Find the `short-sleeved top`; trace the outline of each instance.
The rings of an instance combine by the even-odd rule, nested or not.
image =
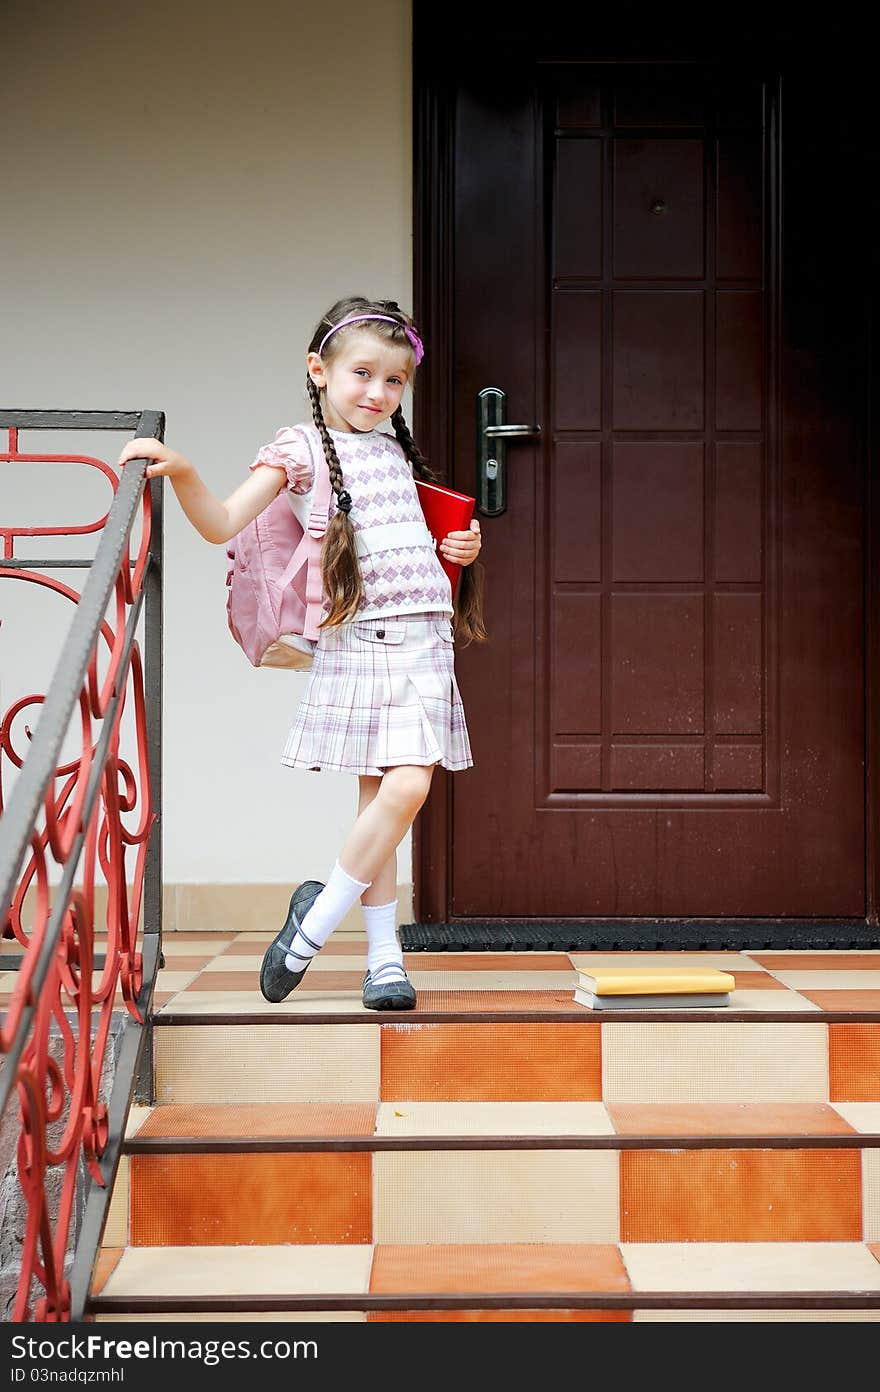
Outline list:
[[[353,499],[349,517],[356,533],[364,593],[356,619],[387,617],[398,614],[436,612],[453,615],[450,581],[436,554],[434,540],[426,526],[409,461],[396,438],[379,430],[361,433],[329,430],[343,474],[344,486]],[[280,427],[273,441],[261,447],[250,467],[265,465],[285,469],[289,489],[296,494],[308,493],[315,481],[311,455],[301,427]],[[337,511],[335,493],[331,493],[330,517]]]

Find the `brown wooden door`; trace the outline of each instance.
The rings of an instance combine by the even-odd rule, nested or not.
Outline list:
[[[643,917],[864,916],[865,910],[863,483],[851,384],[842,365],[858,336],[859,307],[844,309],[835,276],[816,284],[828,219],[811,206],[805,170],[780,165],[774,83],[692,67],[537,64],[493,93],[463,78],[456,95],[453,280],[455,485],[473,491],[476,393],[490,385],[507,392],[508,422],[541,424],[543,439],[508,446],[508,509],[483,521],[489,644],[460,651],[457,662],[477,766],[450,782],[449,917]],[[785,241],[780,259],[780,184],[786,195]]]

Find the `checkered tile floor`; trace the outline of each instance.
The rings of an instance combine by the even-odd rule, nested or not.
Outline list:
[[[719,968],[734,975],[737,987],[724,1016],[740,1012],[785,1015],[822,1012],[880,1012],[880,951],[840,952],[763,951],[759,952],[465,953],[407,953],[404,964],[419,996],[414,1016],[439,1012],[486,1013],[593,1013],[573,1000],[578,968],[596,965],[698,965]],[[361,1004],[361,986],[366,964],[366,942],[362,934],[337,932],[314,960],[300,986],[281,1006],[268,1004],[259,993],[258,977],[262,957],[275,932],[230,934],[166,934],[164,941],[165,965],[157,979],[153,1008],[164,1015],[254,1014],[271,1018],[283,1014],[368,1014]]]

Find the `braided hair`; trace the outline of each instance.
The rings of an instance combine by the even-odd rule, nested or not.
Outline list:
[[[314,421],[322,443],[337,508],[327,527],[322,544],[321,559],[323,585],[331,609],[320,627],[334,627],[355,616],[362,606],[364,589],[356,542],[356,533],[349,516],[352,503],[332,437],[324,419],[320,389],[307,373],[306,384]],[[397,321],[356,322],[333,334],[321,355],[324,360],[331,358],[351,331],[367,328],[395,346],[411,350],[413,345],[407,334],[415,325],[395,301],[371,301],[359,295],[337,301],[322,317],[315,329],[308,351],[317,353],[327,334],[336,324],[355,315],[379,314]],[[483,640],[486,636],[481,617],[482,573],[476,573],[476,564],[463,568],[456,596],[456,629],[469,639]],[[437,477],[417,447],[405,419],[402,408],[398,407],[390,418],[397,439],[414,473],[424,481],[436,481]]]

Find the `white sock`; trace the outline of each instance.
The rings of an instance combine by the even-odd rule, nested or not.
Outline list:
[[[385,905],[362,905],[368,940],[368,951],[367,966],[373,983],[384,984],[397,980],[404,980],[406,975],[403,965],[403,957],[396,930],[397,899]]]
[[[324,944],[345,916],[372,882],[362,883],[348,875],[337,860],[324,888],[315,899],[295,935],[285,959],[285,965],[289,971],[301,971],[305,965]]]

